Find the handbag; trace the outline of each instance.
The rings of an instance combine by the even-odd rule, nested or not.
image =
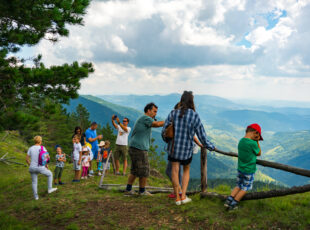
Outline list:
[[[164,137],[167,139],[174,139],[174,130],[175,132],[174,127],[174,120],[172,120],[172,121],[166,128],[164,132]]]

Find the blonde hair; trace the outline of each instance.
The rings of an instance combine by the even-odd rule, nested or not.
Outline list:
[[[38,144],[42,142],[42,137],[40,136],[35,136],[33,140],[34,140],[35,144]]]

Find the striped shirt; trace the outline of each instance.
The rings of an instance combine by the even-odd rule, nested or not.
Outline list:
[[[204,147],[211,151],[213,151],[215,147],[211,142],[207,140],[207,138],[205,130],[199,116],[196,112],[191,109],[187,109],[184,114],[182,118],[179,117],[181,110],[177,109],[170,112],[166,120],[162,130],[162,138],[166,141],[164,137],[164,132],[168,125],[173,121],[174,123],[174,147],[171,155],[172,141],[168,141],[168,148],[167,148],[169,152],[171,157],[180,160],[186,160],[192,157],[193,153],[194,142],[194,138],[195,134],[199,137],[198,138]]]

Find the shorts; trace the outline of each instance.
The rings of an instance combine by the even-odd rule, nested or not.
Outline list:
[[[57,178],[60,179],[62,175],[63,169],[63,167],[60,167],[56,166],[54,171],[55,175],[54,178],[57,179]]]
[[[122,160],[127,160],[127,157],[128,149],[126,145],[116,145],[115,152],[114,151],[114,156],[115,160],[119,160],[121,156],[124,159]]]
[[[90,153],[91,160],[95,159],[96,161],[97,159],[98,153],[98,149],[97,149],[93,151],[93,148],[92,151]]]
[[[106,170],[110,170],[110,163],[109,162],[105,163],[107,162],[102,162],[102,170],[106,169],[104,168],[107,167]]]
[[[250,174],[243,173],[238,170],[237,181],[237,185],[240,189],[244,191],[248,191],[252,189],[253,185],[254,177],[254,173]]]
[[[140,178],[143,177],[149,177],[149,171],[150,173],[149,167],[150,169],[148,158],[148,152],[131,147],[129,149],[129,154],[132,162],[131,167],[131,174],[135,176]]]
[[[179,162],[180,164],[185,166],[190,164],[192,161],[192,157],[188,158],[190,159],[182,160],[176,159],[172,157],[168,156],[168,161],[173,162]]]
[[[78,165],[78,160],[74,160],[73,163],[73,170],[77,171],[81,170],[81,165],[82,164]]]

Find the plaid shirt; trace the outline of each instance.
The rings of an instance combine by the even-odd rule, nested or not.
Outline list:
[[[196,133],[198,137],[203,146],[207,148],[208,150],[213,151],[215,147],[211,142],[207,140],[206,134],[202,123],[199,116],[196,112],[191,109],[187,109],[184,114],[182,118],[179,117],[181,110],[175,110],[171,111],[166,120],[162,130],[162,138],[166,141],[163,135],[165,130],[169,124],[173,121],[174,123],[174,147],[173,152],[171,155],[172,141],[168,141],[168,151],[171,157],[180,160],[186,160],[193,156],[194,137]]]

